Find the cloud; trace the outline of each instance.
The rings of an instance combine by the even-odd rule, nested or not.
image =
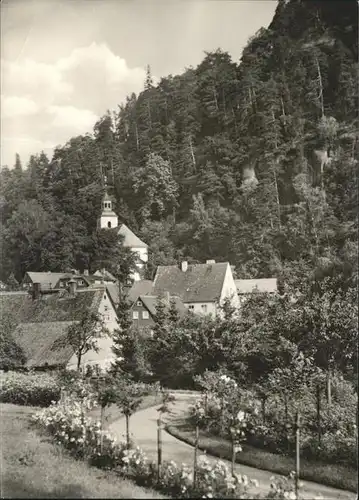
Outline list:
[[[73,106],[61,106],[53,105],[48,108],[48,113],[53,116],[52,126],[62,128],[60,127],[69,128],[74,131],[76,130],[80,133],[84,133],[93,127],[95,123],[99,117],[91,111],[86,109],[79,109]]]
[[[2,102],[3,106],[1,118],[2,135],[13,138],[6,146],[6,155],[2,154],[2,161],[12,164],[17,149],[15,137],[18,137],[25,163],[30,155],[42,150],[41,144],[62,144],[75,135],[91,132],[96,121],[109,109],[114,109],[133,92],[137,93],[142,90],[145,77],[145,69],[137,67],[131,68],[124,59],[117,55],[105,44],[92,43],[88,46],[75,48],[68,56],[51,63],[38,62],[35,58],[13,61],[2,61]],[[29,148],[26,152],[26,143]]]
[[[12,118],[18,116],[26,116],[35,114],[39,108],[37,104],[32,100],[25,97],[11,96],[1,96],[1,113],[3,118]]]

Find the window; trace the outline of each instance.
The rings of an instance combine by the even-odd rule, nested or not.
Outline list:
[[[149,315],[148,311],[142,311],[142,319],[149,319]]]
[[[139,318],[139,314],[138,311],[133,311],[133,319],[138,319]]]
[[[83,285],[83,280],[78,280],[78,284],[81,285]]]
[[[142,304],[141,300],[138,300],[136,304],[138,305],[136,306],[142,306]]]
[[[104,307],[104,311],[106,311],[106,313],[109,309],[109,308],[106,304]]]
[[[192,311],[194,310],[194,305],[189,305],[189,310],[193,310]]]
[[[107,224],[108,228],[111,228],[111,223],[110,220]]]
[[[61,280],[59,283],[59,287],[62,288],[64,287],[64,284]]]
[[[201,307],[203,313],[207,313],[207,305],[203,304]]]

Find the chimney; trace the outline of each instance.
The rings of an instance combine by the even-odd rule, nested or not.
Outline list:
[[[89,270],[87,269],[85,269],[83,274],[85,275],[83,276],[89,276]]]
[[[170,293],[167,291],[165,291],[164,294],[164,300],[167,305],[171,304],[170,303]]]
[[[206,264],[214,264],[217,262],[213,259],[209,259],[211,260],[206,260]]]
[[[40,297],[41,293],[41,283],[33,283],[32,288],[32,296],[33,300],[36,300]]]
[[[181,264],[181,270],[182,272],[186,272],[188,268],[188,262],[186,261],[182,261]]]
[[[76,280],[72,279],[70,279],[68,283],[69,291],[69,292],[71,296],[75,296],[76,294],[76,289],[77,285]]]

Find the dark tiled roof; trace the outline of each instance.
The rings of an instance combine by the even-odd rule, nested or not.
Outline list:
[[[105,269],[103,270],[98,270],[94,273],[93,278],[93,279],[97,279],[102,277],[106,279],[107,280],[115,282],[117,281],[116,277],[111,274],[110,272]]]
[[[72,274],[66,273],[41,272],[40,272],[29,272],[25,273],[27,274],[33,283],[40,283],[44,285],[51,286],[49,287],[54,288],[59,279],[68,275],[72,277]]]
[[[150,280],[141,280],[139,281],[135,281],[129,291],[127,297],[128,301],[132,303],[133,302],[140,296],[146,295],[150,295],[152,291],[153,282]]]
[[[268,293],[272,293],[277,291],[277,278],[269,278],[267,279],[243,279],[235,280],[236,287],[239,294],[246,294],[255,292]]]
[[[75,297],[71,297],[65,290],[63,293],[42,294],[39,299],[33,300],[30,294],[22,292],[17,294],[9,292],[0,293],[0,309],[1,313],[0,324],[2,318],[10,318],[16,326],[20,323],[34,323],[68,321],[75,321],[79,320],[86,309],[97,311],[105,288],[86,288],[77,291]]]
[[[114,305],[117,307],[119,303],[119,285],[115,283],[106,283],[106,288],[109,295]]]
[[[144,295],[145,296],[140,296],[139,298],[143,303],[153,317],[156,313],[156,307],[158,299],[158,297],[156,296]],[[187,310],[182,301],[179,297],[173,297],[169,298],[175,302],[176,308],[180,316],[182,316],[186,314]]]
[[[188,265],[188,269],[185,273],[177,266],[158,266],[153,286],[153,295],[159,295],[168,292],[172,295],[180,297],[184,303],[193,302],[214,302],[220,299],[225,276],[229,263],[202,264]]]
[[[55,341],[65,336],[68,328],[74,322],[59,321],[60,322],[24,323],[20,323],[15,330],[13,334],[14,340],[23,350],[27,360],[26,367],[40,367],[46,364],[50,366],[61,365],[66,365],[72,356],[73,352],[70,346],[58,349],[52,348]]]

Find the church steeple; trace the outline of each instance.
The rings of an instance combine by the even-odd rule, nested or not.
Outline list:
[[[118,227],[118,216],[113,212],[112,207],[112,202],[111,197],[108,195],[107,188],[102,199],[102,213],[100,218],[99,223],[100,228],[114,228]]]

